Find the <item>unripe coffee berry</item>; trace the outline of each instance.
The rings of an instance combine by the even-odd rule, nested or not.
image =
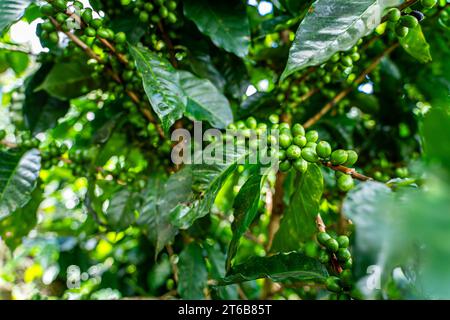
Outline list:
[[[340,165],[346,162],[348,157],[348,155],[346,151],[341,149],[340,149],[333,151],[331,154],[331,163],[334,165]]]
[[[294,136],[293,141],[294,144],[302,148],[307,144],[307,142],[306,137],[301,135],[296,135],[298,136]]]
[[[299,136],[305,136],[305,131],[304,127],[300,124],[296,123],[292,128],[292,135],[293,133],[294,137]]]
[[[318,140],[319,136],[317,131],[313,130],[309,131],[308,131],[305,136],[306,136],[307,141],[310,142],[316,142]]]
[[[341,248],[337,251],[336,255],[339,261],[344,262],[351,258],[351,254],[350,251],[346,248]]]
[[[326,287],[329,291],[334,292],[336,293],[341,291],[340,280],[339,278],[334,276],[331,276],[327,278],[325,282]]]
[[[358,158],[358,154],[353,150],[347,150],[347,156],[348,156],[346,161],[345,161],[343,165],[346,166],[352,166],[357,162]]]
[[[316,152],[319,157],[324,158],[328,158],[330,155],[332,151],[331,152],[331,147],[329,143],[325,141],[321,141],[317,144],[316,148]]]
[[[388,12],[387,19],[392,22],[397,22],[401,17],[401,11],[395,7]]]
[[[285,172],[289,171],[290,170],[292,165],[290,161],[288,160],[284,160],[284,161],[280,163],[279,167],[280,171]]]
[[[298,172],[303,173],[307,171],[308,167],[308,162],[301,158],[299,158],[293,162],[293,166]]]
[[[298,159],[301,157],[301,153],[302,151],[299,147],[295,145],[292,145],[288,147],[286,154],[289,159]]]
[[[325,246],[330,252],[336,253],[339,249],[339,245],[338,243],[335,239],[331,238],[326,241]]]
[[[340,236],[336,239],[338,243],[340,248],[347,248],[349,245],[349,238],[347,236],[343,235]]]
[[[418,25],[418,21],[416,17],[409,15],[405,15],[407,16],[403,16],[400,20],[400,24],[405,27],[409,28],[413,28],[417,26]]]
[[[286,149],[287,148],[291,145],[292,141],[292,137],[289,135],[285,134],[281,134],[279,137],[279,142],[280,146]]]
[[[247,127],[251,129],[255,129],[257,126],[257,120],[253,117],[249,117],[246,121],[246,123]]]
[[[354,183],[353,178],[349,175],[344,175],[340,177],[337,182],[338,186],[338,188],[342,191],[346,192],[350,190],[354,187]]]
[[[319,243],[325,246],[327,241],[330,239],[331,239],[331,237],[328,233],[324,232],[319,232],[317,235],[317,239]]]
[[[315,163],[316,162],[320,159],[319,158],[315,150],[311,148],[305,148],[303,149],[302,150],[301,155],[303,159],[309,162]]]

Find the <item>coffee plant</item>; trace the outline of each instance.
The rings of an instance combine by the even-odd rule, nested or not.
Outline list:
[[[403,299],[450,299],[450,143],[450,5],[446,0],[223,0],[0,0],[0,299],[286,299],[322,300]]]

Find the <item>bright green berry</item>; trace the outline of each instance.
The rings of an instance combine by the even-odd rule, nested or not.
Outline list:
[[[48,32],[51,32],[55,30],[55,26],[49,21],[46,21],[41,24],[42,31],[43,30],[44,30]]]
[[[53,32],[49,33],[49,41],[54,44],[57,44],[59,41],[59,37],[57,32]]]
[[[342,164],[345,166],[352,166],[357,162],[358,158],[358,154],[353,150],[347,150],[347,160]]]
[[[346,248],[339,248],[336,254],[337,257],[339,261],[344,262],[351,258],[351,254],[349,250]]]
[[[115,39],[114,37],[116,43],[125,43],[126,41],[126,34],[123,32],[119,32],[115,35]]]
[[[292,128],[292,135],[293,133],[294,137],[296,136],[305,136],[305,131],[304,127],[300,124],[296,123]]]
[[[331,148],[330,144],[326,141],[321,141],[317,144],[316,149],[316,153],[317,153],[319,157],[324,158],[324,159],[329,157],[332,151]]]
[[[148,12],[152,12],[154,9],[154,5],[151,3],[145,3],[144,5],[144,9]]]
[[[406,178],[408,175],[408,169],[404,167],[398,167],[400,168],[396,168],[395,172],[398,177],[401,178]]]
[[[289,159],[299,159],[301,156],[301,150],[298,146],[294,145],[290,145],[287,150],[286,154]]]
[[[167,17],[169,13],[168,9],[165,7],[160,7],[160,8],[159,12],[161,17],[163,18],[167,18]]]
[[[294,136],[293,141],[294,144],[302,148],[307,144],[307,141],[305,136],[297,135],[298,136]]]
[[[402,16],[400,20],[400,25],[401,25],[408,28],[413,28],[417,26],[419,22],[418,22],[417,18],[411,15],[404,15],[406,16]]]
[[[176,1],[170,1],[167,3],[167,7],[172,11],[174,11],[177,7],[177,5]]]
[[[347,236],[343,235],[342,235],[337,238],[338,245],[339,243],[339,248],[347,248],[349,245],[349,238]]]
[[[317,131],[313,130],[309,131],[308,131],[305,136],[306,136],[307,141],[310,142],[316,142],[318,140],[319,136]]]
[[[330,239],[331,239],[331,237],[328,233],[324,232],[319,232],[317,235],[317,239],[319,243],[325,246],[327,241]]]
[[[401,11],[398,9],[396,8],[394,8],[390,10],[387,15],[387,19],[392,22],[397,22],[401,17]]]
[[[96,35],[96,30],[94,28],[88,27],[84,30],[84,34],[89,37],[95,37]]]
[[[308,162],[306,161],[302,158],[298,158],[293,162],[293,166],[298,172],[303,173],[307,171],[308,167]]]
[[[316,150],[317,144],[314,142],[307,142],[307,145],[306,143],[305,148],[313,148],[311,149]]]
[[[93,17],[93,16],[92,12],[93,13],[91,8],[86,8],[83,12],[81,18],[82,16],[83,21],[88,24],[92,21]]]
[[[319,158],[314,148],[303,148],[301,154],[302,158],[307,161],[310,162],[314,163],[319,161]]]
[[[352,273],[350,269],[346,269],[342,271],[340,275],[339,274],[342,284],[346,286],[350,286],[352,284],[353,280],[353,278]]]
[[[342,267],[345,269],[351,269],[353,264],[352,260],[351,258],[347,260],[343,263]]]
[[[329,262],[330,258],[329,254],[324,250],[321,250],[319,253],[318,258],[319,262],[321,262],[323,264],[327,264]]]
[[[339,245],[337,241],[335,239],[331,238],[326,241],[325,246],[329,251],[334,253],[338,251],[339,247]]]
[[[149,21],[149,14],[145,11],[141,11],[139,14],[139,20],[143,23],[145,23]]]
[[[330,276],[326,279],[325,283],[326,287],[329,291],[334,292],[336,293],[341,291],[340,280],[338,277],[332,276]]]
[[[110,34],[108,30],[109,29],[103,28],[99,28],[97,31],[97,35],[102,38],[108,39],[110,38]]]
[[[67,8],[66,1],[62,0],[56,0],[52,2],[53,7],[61,11],[65,11]]]
[[[340,149],[333,151],[331,154],[331,163],[334,165],[341,165],[347,161],[348,155],[346,151],[341,149]]]
[[[281,147],[286,149],[291,145],[292,141],[292,137],[290,135],[286,134],[281,134],[279,137],[279,143]]]
[[[337,182],[338,188],[342,191],[346,192],[350,190],[354,187],[354,183],[353,178],[349,175],[344,175],[340,177]]]
[[[395,31],[398,37],[402,38],[406,36],[408,34],[409,30],[407,27],[399,25],[397,25],[395,29]]]
[[[256,129],[257,125],[257,120],[253,117],[249,117],[246,121],[246,126],[251,129]]]
[[[287,156],[286,155],[286,151],[283,149],[279,149],[277,155],[278,159],[281,161],[285,160]]]
[[[351,67],[353,65],[353,61],[350,56],[343,56],[342,58],[341,56],[341,61],[342,65],[344,65],[346,67]]]
[[[60,12],[56,14],[55,18],[57,21],[57,22],[61,24],[65,22],[68,17],[67,15],[61,12]]]
[[[268,119],[269,119],[269,122],[273,123],[271,124],[275,124],[279,123],[279,116],[276,114],[271,114]]]
[[[288,160],[284,160],[286,161],[282,161],[279,165],[279,167],[280,171],[285,172],[289,171],[290,170],[292,165],[290,161]]]
[[[93,19],[90,24],[91,26],[92,27],[96,29],[98,29],[102,26],[103,22],[101,19]]]
[[[40,6],[40,11],[43,15],[50,16],[54,14],[54,10],[52,5],[48,4],[46,4],[41,7]]]
[[[290,125],[288,123],[284,122],[282,122],[281,124],[280,122],[279,129],[280,131],[285,130],[289,130],[290,133]]]

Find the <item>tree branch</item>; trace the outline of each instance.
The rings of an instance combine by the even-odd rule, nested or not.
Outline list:
[[[342,272],[343,270],[339,263],[337,258],[335,254],[333,253],[331,257],[331,262],[334,269],[338,274]],[[319,231],[320,232],[326,232],[326,227],[322,219],[320,214],[318,214],[316,218],[316,224]]]
[[[372,178],[359,173],[353,168],[349,168],[341,165],[332,165],[330,161],[325,161],[321,163],[323,164],[323,165],[336,171],[342,172],[351,176],[355,179],[362,181],[366,181],[373,180]]]
[[[354,88],[354,86],[349,86],[336,95],[333,99],[329,102],[316,114],[304,123],[303,127],[307,128],[313,125],[319,120],[339,102],[349,94]],[[371,63],[358,77],[354,82],[354,84],[360,84],[366,77],[369,74],[374,70],[384,56],[388,55],[398,47],[400,43],[395,43],[386,49],[378,56],[374,59]]]

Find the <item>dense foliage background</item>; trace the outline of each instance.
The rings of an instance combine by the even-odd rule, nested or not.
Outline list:
[[[0,298],[5,299],[115,299],[123,298],[250,299],[381,299],[450,298],[450,94],[450,8],[446,0],[345,0],[249,0],[101,0],[67,1],[0,0]],[[232,149],[232,160],[221,164],[174,165],[171,161],[171,131],[182,128],[193,132],[193,120],[202,121],[203,128],[231,129],[244,132],[249,129],[283,128],[303,148],[303,124],[309,144],[304,149],[316,150],[317,136],[329,142],[331,149],[356,150],[359,161],[329,161],[326,147],[320,159],[312,151],[302,151],[300,163],[282,158],[281,170],[260,175],[259,165],[238,164],[239,151]],[[300,158],[292,150],[287,152],[288,158]]]

